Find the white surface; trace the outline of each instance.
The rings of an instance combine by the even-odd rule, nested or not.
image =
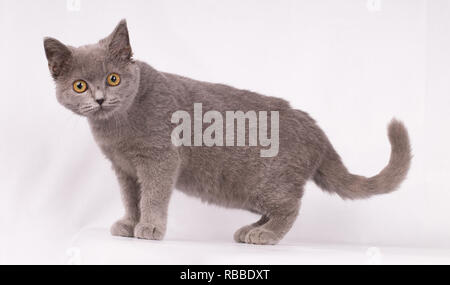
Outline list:
[[[127,18],[135,56],[161,70],[177,73],[206,81],[221,82],[289,100],[293,106],[311,114],[325,131],[350,170],[358,174],[374,175],[388,162],[389,148],[385,126],[394,115],[405,121],[410,133],[415,158],[409,176],[398,192],[364,201],[344,202],[337,197],[324,194],[314,184],[308,184],[299,218],[285,239],[285,243],[306,243],[340,244],[450,248],[450,189],[446,182],[450,167],[450,134],[447,130],[450,119],[450,71],[450,1],[402,0],[381,1],[380,11],[369,11],[365,0],[264,1],[258,0],[209,1],[205,0],[175,1],[81,1],[79,11],[68,11],[66,1],[26,1],[0,0],[0,163],[0,263],[65,263],[64,253],[72,237],[83,228],[94,227],[106,228],[122,215],[118,186],[109,165],[95,145],[85,120],[70,113],[56,102],[53,83],[48,72],[42,42],[43,36],[53,36],[68,44],[77,45],[95,42],[110,33],[121,18]],[[238,210],[227,210],[203,204],[176,192],[170,205],[167,239],[217,242],[230,241],[235,229],[259,219],[254,215]]]
[[[297,243],[282,243],[276,246],[260,246],[234,243],[230,241],[209,241],[205,242],[169,240],[161,241],[151,241],[117,237],[111,238],[106,229],[88,229],[79,233],[67,251],[67,264],[189,264],[193,265],[206,264],[254,265],[263,264],[292,264],[296,265],[313,264],[346,264],[369,265],[404,264],[450,264],[450,250],[435,249],[362,246],[337,244]]]

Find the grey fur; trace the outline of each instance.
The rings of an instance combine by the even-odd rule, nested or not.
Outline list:
[[[167,210],[171,194],[174,188],[207,202],[227,207],[245,209],[263,216],[258,222],[240,229],[234,234],[235,241],[256,244],[275,244],[289,231],[298,214],[305,183],[311,178],[323,189],[348,199],[365,198],[395,190],[407,174],[411,160],[410,147],[407,131],[401,122],[394,120],[389,124],[388,133],[392,149],[389,164],[376,176],[367,178],[349,173],[324,133],[307,113],[291,108],[288,102],[281,99],[266,96],[220,84],[202,82],[176,75],[157,71],[145,63],[132,60],[126,21],[122,20],[110,36],[96,44],[76,48],[64,45],[54,39],[46,38],[44,44],[51,73],[55,80],[57,98],[60,103],[77,114],[87,117],[93,134],[102,151],[111,162],[120,185],[126,215],[112,226],[111,231],[113,235],[152,239],[162,239],[166,230]],[[222,113],[228,110],[280,111],[280,143],[278,156],[262,159],[259,155],[261,147],[193,147],[171,145],[170,135],[174,125],[170,123],[171,115],[177,110],[183,110],[193,113],[193,103],[203,103],[203,111],[216,110]],[[72,90],[72,83],[80,78],[90,85],[86,93],[78,94]],[[120,74],[121,82],[116,88],[105,85],[106,76],[112,72]],[[99,97],[105,100],[101,108],[96,101]]]

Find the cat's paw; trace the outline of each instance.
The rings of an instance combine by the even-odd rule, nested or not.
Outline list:
[[[237,230],[234,235],[234,240],[239,243],[245,243],[245,238],[249,231],[255,227],[252,225],[247,225]]]
[[[145,239],[155,240],[159,240],[163,239],[165,231],[165,230],[159,227],[149,223],[138,223],[135,228],[134,231],[134,235],[136,238]]]
[[[111,227],[110,231],[113,236],[133,237],[134,235],[134,230],[136,223],[134,221],[126,219],[121,219],[114,223]]]
[[[278,243],[279,239],[275,233],[273,232],[260,227],[257,227],[252,229],[245,235],[245,239],[244,241],[245,243],[261,245],[273,245]]]

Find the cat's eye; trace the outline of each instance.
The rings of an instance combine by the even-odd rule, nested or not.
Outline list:
[[[82,80],[78,80],[73,83],[73,90],[78,93],[82,93],[86,91],[88,86],[86,82]]]
[[[116,86],[120,84],[120,76],[116,73],[112,73],[108,75],[107,80],[108,85],[112,86]]]

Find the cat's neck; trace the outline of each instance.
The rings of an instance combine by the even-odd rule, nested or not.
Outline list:
[[[110,116],[110,117],[102,119],[98,119],[88,118],[88,121],[91,129],[94,134],[98,134],[104,136],[108,136],[118,134],[122,130],[126,130],[131,124],[127,114],[118,113]]]

